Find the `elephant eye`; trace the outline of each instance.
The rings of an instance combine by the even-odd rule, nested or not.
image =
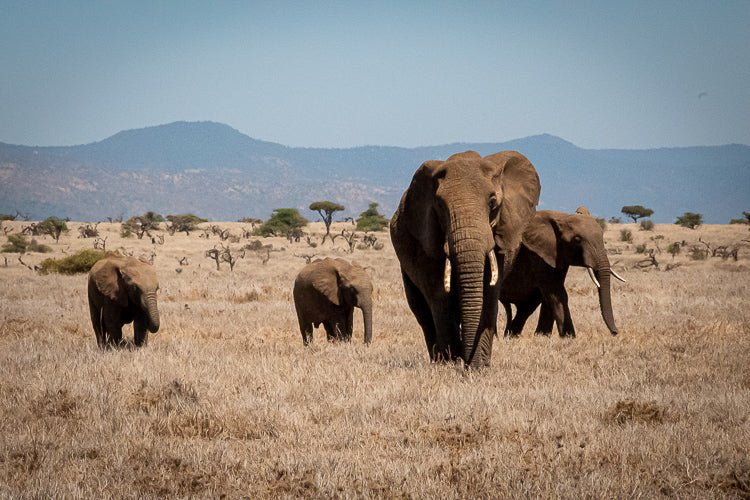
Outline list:
[[[576,235],[573,237],[573,241],[577,243],[579,243],[583,240],[582,239],[580,235]]]
[[[496,219],[500,209],[500,206],[498,202],[495,194],[490,196],[489,203],[490,217],[490,221],[494,221]]]

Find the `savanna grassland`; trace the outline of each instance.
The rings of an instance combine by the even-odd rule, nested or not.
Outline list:
[[[567,283],[578,336],[574,339],[534,337],[535,315],[519,340],[496,339],[491,368],[469,374],[457,365],[430,365],[421,332],[405,301],[396,257],[385,232],[377,235],[386,248],[345,253],[342,239],[314,248],[280,238],[262,239],[274,246],[266,265],[250,250],[231,272],[225,263],[220,270],[204,254],[219,238],[165,234],[164,245],[119,236],[119,223],[98,226],[109,248],[153,257],[160,280],[161,329],[143,349],[98,350],[90,323],[86,295],[86,276],[41,275],[18,263],[17,254],[0,254],[0,497],[277,497],[592,498],[613,497],[748,498],[750,490],[750,245],[740,246],[737,259],[690,260],[687,249],[700,237],[714,247],[750,238],[747,225],[707,225],[694,230],[658,224],[653,231],[639,231],[635,224],[609,225],[606,236],[613,266],[628,282],[613,281],[613,300],[620,336],[610,337],[600,316],[596,293],[584,270],[572,268]],[[291,297],[293,279],[305,261],[299,254],[348,257],[368,267],[375,283],[374,344],[362,344],[362,318],[356,311],[353,343],[329,344],[319,329],[310,348],[303,348]],[[56,257],[92,246],[92,239],[77,239],[77,223],[69,223],[71,231],[57,242],[46,239]],[[637,268],[636,245],[645,243],[654,253],[660,268]],[[670,242],[685,240],[688,244],[674,259],[665,251]],[[32,267],[51,254],[30,253],[21,258]],[[633,243],[619,241],[622,228],[632,229]],[[217,223],[240,236],[242,223]],[[18,233],[23,222],[4,222]],[[231,243],[237,249],[250,240]]]

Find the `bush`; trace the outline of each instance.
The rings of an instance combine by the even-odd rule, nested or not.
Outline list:
[[[280,208],[274,210],[270,219],[254,230],[254,235],[265,236],[285,236],[290,230],[303,227],[308,224],[308,220],[301,216],[296,208]]]
[[[48,253],[52,251],[51,247],[43,244],[39,244],[34,238],[29,243],[23,234],[14,234],[8,236],[8,242],[2,246],[1,252],[6,253],[18,253],[22,254],[26,252]]]
[[[89,249],[85,249],[61,259],[55,259],[49,258],[42,261],[40,265],[40,274],[56,273],[70,275],[74,274],[87,273],[96,262],[104,258],[105,254],[103,251]]]
[[[121,225],[120,236],[122,238],[129,238],[133,237],[133,232],[131,227],[126,223],[122,223]]]
[[[613,216],[607,221],[611,224],[619,224],[621,223],[621,219],[622,218]]]
[[[654,225],[653,221],[649,220],[641,220],[639,225],[641,230],[649,231],[653,230],[654,226]]]
[[[375,202],[371,202],[367,210],[361,213],[357,221],[356,229],[360,231],[380,231],[388,226],[389,220],[379,213],[377,209],[379,204]]]
[[[709,254],[708,249],[695,245],[690,248],[689,255],[690,260],[706,260]]]
[[[637,246],[636,244],[635,250],[637,254],[642,254],[646,252],[646,244],[638,244]]]
[[[686,212],[681,216],[677,217],[675,224],[692,229],[694,229],[699,226],[703,223],[702,214],[698,213]]]
[[[0,213],[0,221],[13,221],[17,218],[15,217],[17,216],[8,214]]]
[[[678,242],[673,242],[667,247],[666,251],[670,254],[671,254],[673,259],[677,253],[678,255],[681,251],[681,244]]]
[[[209,221],[191,213],[188,214],[168,215],[166,218],[170,223],[168,230],[172,235],[176,232],[185,232],[188,236],[190,232],[195,230],[197,225]]]
[[[631,243],[633,238],[632,233],[633,232],[628,229],[622,229],[620,232],[620,241],[626,242]]]

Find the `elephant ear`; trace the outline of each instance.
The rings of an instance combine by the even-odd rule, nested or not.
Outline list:
[[[545,213],[539,212],[528,224],[524,232],[522,241],[524,246],[543,259],[546,264],[553,268],[557,267],[558,245],[558,238],[556,228],[556,221],[552,217]]]
[[[503,276],[507,273],[512,265],[520,245],[525,227],[533,217],[538,203],[541,188],[538,175],[534,167],[526,157],[515,151],[503,151],[484,158],[495,165],[497,173],[493,176],[493,180],[498,188],[498,193],[501,197],[501,203],[497,218],[494,225],[494,240],[503,256]]]
[[[128,302],[127,294],[123,280],[120,267],[117,262],[107,258],[98,268],[93,271],[91,276],[97,288],[105,297],[123,307],[127,306]]]
[[[441,233],[441,227],[433,208],[438,179],[445,171],[441,168],[445,162],[437,160],[430,160],[424,162],[416,171],[409,187],[405,193],[399,211],[401,215],[398,224],[404,226],[413,238],[417,240],[424,251],[429,254],[433,253],[435,248],[441,250],[445,238]]]
[[[316,272],[312,282],[313,287],[320,293],[326,297],[331,303],[337,306],[341,305],[339,289],[339,271],[342,265],[339,261],[341,259],[325,259],[320,262],[326,262],[325,267],[320,267]]]

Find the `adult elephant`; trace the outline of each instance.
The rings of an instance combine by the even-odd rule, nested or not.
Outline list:
[[[540,191],[539,177],[531,162],[521,154],[513,151],[505,151],[484,157],[472,151],[452,155],[445,161],[426,161],[417,170],[392,219],[390,227],[393,245],[400,263],[407,301],[423,331],[430,357],[432,361],[463,359],[466,367],[480,367],[490,363],[493,336],[496,330],[499,269],[496,254],[501,256],[502,270],[510,268],[520,244],[523,228],[534,214]]]
[[[339,340],[350,341],[353,333],[353,311],[356,306],[362,310],[364,326],[364,342],[369,345],[372,340],[372,282],[366,271],[361,267],[339,258],[326,258],[313,261],[302,269],[295,280],[293,292],[294,301],[304,345],[309,345],[313,336],[313,328],[323,324],[329,341]]]
[[[88,297],[92,324],[96,335],[97,343],[100,348],[119,346],[122,342],[122,325],[134,322],[134,342],[137,347],[147,343],[148,332],[155,333],[159,330],[160,324],[156,295],[159,286],[155,271],[151,265],[134,258],[111,255],[95,263],[90,270],[88,284]]]
[[[604,321],[612,336],[618,333],[614,318],[611,299],[610,279],[612,275],[623,281],[611,268],[606,252],[602,228],[585,207],[580,207],[575,215],[553,211],[538,211],[524,230],[521,248],[514,265],[501,286],[499,299],[506,311],[506,336],[518,336],[522,332],[526,319],[542,304],[536,334],[550,335],[555,323],[560,336],[575,336],[575,330],[568,304],[568,297],[564,284],[569,267],[574,266],[586,267],[592,280],[598,288],[600,310]],[[516,317],[511,316],[511,304],[516,304]]]

